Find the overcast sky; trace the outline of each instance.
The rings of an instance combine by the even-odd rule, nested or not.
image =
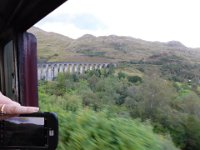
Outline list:
[[[67,36],[73,38],[77,38],[85,34],[92,34],[96,36],[109,35],[132,36],[130,37],[138,38],[150,41],[161,41],[165,42],[167,41],[176,40],[181,42],[187,46],[192,47],[200,47],[200,0],[69,0],[45,18],[35,25],[36,26],[46,31],[56,32]]]

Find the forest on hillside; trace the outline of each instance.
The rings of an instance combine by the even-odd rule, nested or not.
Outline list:
[[[176,56],[165,57],[155,56],[147,61],[136,61],[122,62],[116,67],[110,66],[109,68],[89,71],[83,74],[59,74],[55,80],[51,81],[39,81],[39,92],[40,106],[42,111],[50,111],[57,112],[60,125],[60,133],[58,150],[63,150],[67,149],[74,150],[100,150],[104,149],[121,150],[174,150],[178,149],[185,150],[200,150],[200,87],[200,65],[187,62]]]

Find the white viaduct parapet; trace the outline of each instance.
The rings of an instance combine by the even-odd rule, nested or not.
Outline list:
[[[77,73],[81,74],[88,70],[90,70],[106,68],[110,65],[113,65],[115,68],[117,65],[113,63],[85,63],[63,62],[49,62],[47,63],[42,63],[38,64],[38,80],[45,80],[50,81],[57,77],[58,73]]]

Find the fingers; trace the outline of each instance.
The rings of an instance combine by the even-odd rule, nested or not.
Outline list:
[[[39,108],[35,107],[31,107],[19,106],[13,106],[11,105],[9,109],[9,106],[6,113],[9,114],[25,114],[37,112],[39,111]]]
[[[39,111],[39,108],[35,107],[28,107],[22,106],[18,103],[14,101],[13,101],[7,97],[5,96],[0,92],[0,110],[3,115],[1,115],[1,117],[3,116],[7,116],[9,117],[11,115],[26,114],[37,112]]]
[[[0,104],[7,104],[20,105],[20,104],[12,100],[5,96],[0,92]]]
[[[5,105],[4,106],[3,113],[5,113],[7,115],[12,115],[23,114],[27,114],[37,112],[39,111],[39,108],[37,107],[27,107],[19,105],[7,104]],[[2,106],[4,105],[0,104],[0,108],[2,108]]]

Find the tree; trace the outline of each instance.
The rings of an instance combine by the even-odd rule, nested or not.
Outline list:
[[[159,117],[160,112],[162,112],[164,106],[166,106],[170,105],[170,103],[175,96],[175,90],[171,84],[167,81],[160,78],[156,76],[145,76],[143,82],[140,87],[136,88],[132,88],[133,92],[129,91],[129,98],[128,106],[133,112],[130,113],[134,116],[135,116],[134,113],[139,114],[141,115],[137,117],[140,117],[144,119],[150,119],[154,120],[158,117]],[[166,113],[168,112],[164,112],[162,113]],[[131,94],[134,93],[136,94]],[[131,99],[132,97],[132,100],[129,99]],[[133,105],[130,104],[132,103]],[[133,107],[135,108],[130,108]],[[134,109],[137,108],[139,109]]]
[[[125,78],[126,76],[126,74],[120,71],[118,74],[118,78],[121,79]]]
[[[200,120],[192,116],[189,116],[187,120],[185,125],[186,135],[185,145],[184,150],[199,150],[200,148]]]

